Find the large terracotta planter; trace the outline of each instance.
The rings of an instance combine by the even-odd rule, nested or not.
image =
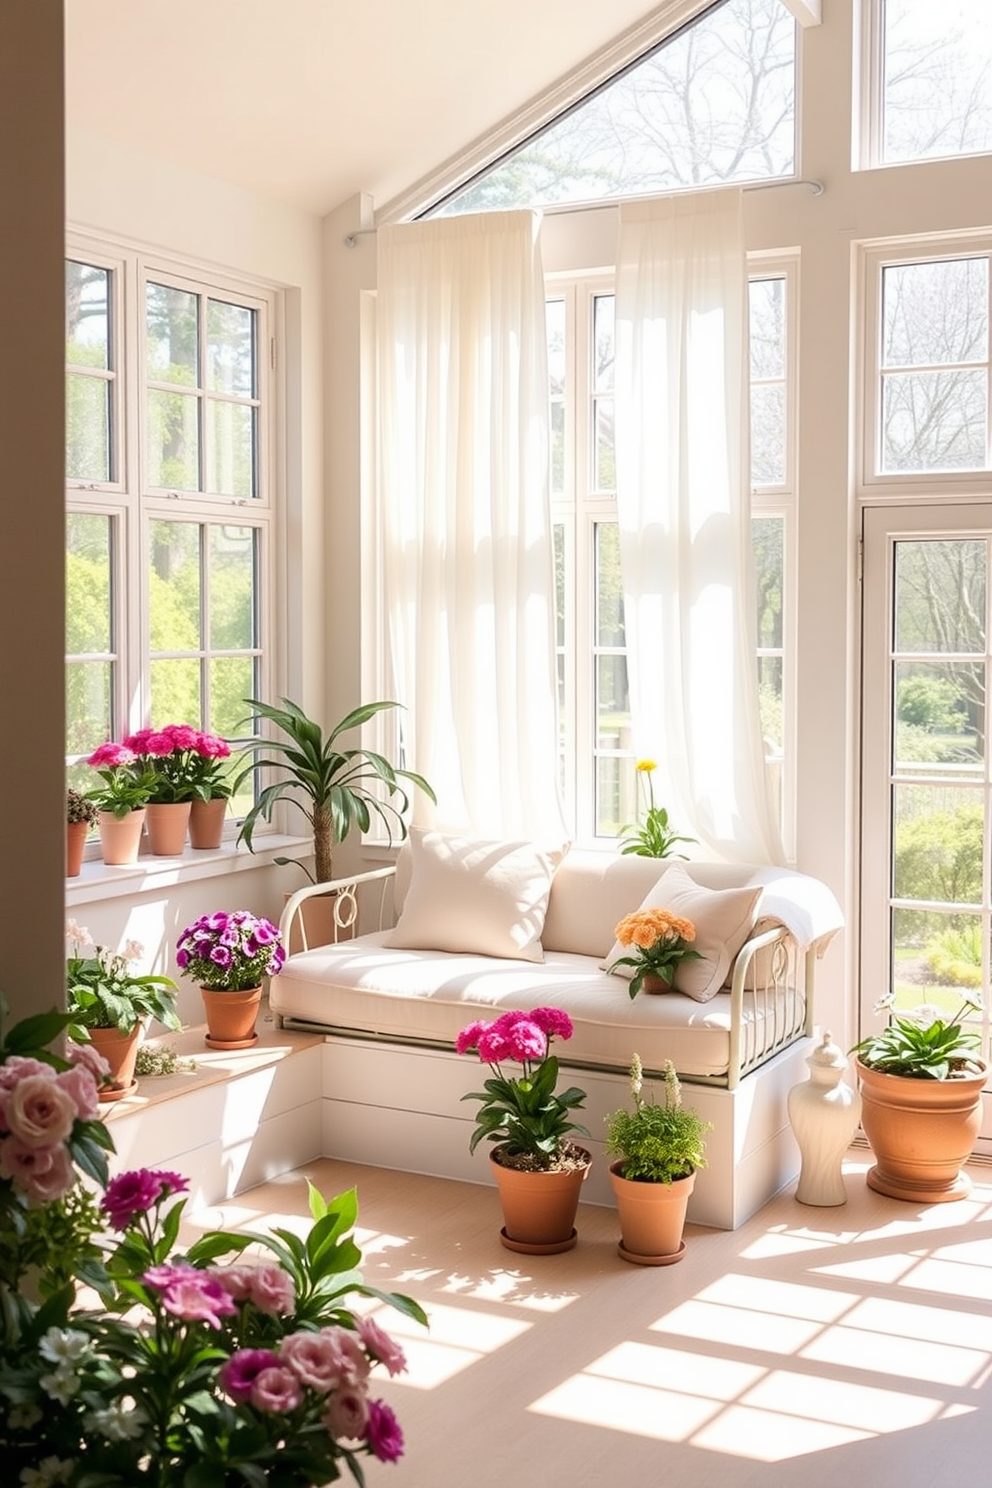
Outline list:
[[[102,858],[106,865],[122,865],[135,863],[138,857],[141,835],[145,818],[145,807],[130,812],[123,817],[116,817],[113,812],[105,811],[98,812],[98,826]]]
[[[206,801],[196,799],[192,802],[189,820],[189,839],[191,848],[199,850],[216,849],[221,845],[228,803],[227,798],[216,797]]]
[[[300,924],[302,918],[308,949],[352,939],[356,932],[356,924],[338,923],[336,912],[340,898],[335,892],[314,895],[303,902],[291,925],[287,950],[288,954],[300,953],[304,948]],[[350,901],[340,913],[351,912],[354,907],[354,901]],[[286,903],[291,896],[288,892],[285,896]]]
[[[884,1074],[856,1062],[862,1097],[861,1123],[876,1160],[867,1175],[868,1186],[878,1192],[900,1200],[928,1203],[953,1201],[966,1197],[971,1190],[971,1181],[961,1169],[973,1149],[981,1124],[981,1094],[988,1072],[984,1063],[982,1073],[959,1079],[937,1080]]]
[[[498,1148],[490,1154],[491,1171],[498,1189],[504,1222],[500,1235],[501,1242],[509,1249],[528,1254],[553,1254],[571,1249],[576,1243],[575,1219],[582,1186],[591,1165],[591,1156],[585,1149],[577,1148],[585,1160],[583,1165],[572,1170],[554,1171],[525,1171],[503,1166],[496,1156]]]
[[[66,877],[74,877],[80,874],[86,841],[90,828],[89,822],[81,821],[79,822],[67,822],[66,829],[67,833],[66,856]]]
[[[142,1031],[140,1024],[136,1025],[130,1033],[124,1033],[115,1028],[88,1028],[92,1046],[108,1061],[112,1084],[101,1086],[98,1099],[103,1103],[119,1100],[133,1091],[137,1084],[134,1073],[137,1053]]]
[[[623,1259],[637,1264],[648,1265],[672,1264],[682,1259],[686,1248],[682,1237],[688,1202],[694,1187],[695,1173],[669,1183],[661,1182],[630,1181],[621,1175],[622,1159],[610,1164],[610,1177],[617,1203],[621,1234],[617,1249]]]
[[[190,815],[191,803],[187,801],[176,803],[148,803],[145,825],[152,854],[158,856],[179,856],[183,852]]]
[[[200,988],[209,1030],[205,1040],[208,1046],[220,1049],[234,1049],[248,1047],[257,1042],[255,1024],[262,993],[261,987],[237,991]]]

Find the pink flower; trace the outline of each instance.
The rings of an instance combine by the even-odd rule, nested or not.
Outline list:
[[[94,1120],[99,1113],[98,1088],[96,1080],[90,1071],[80,1064],[57,1075],[57,1083],[69,1096],[75,1105],[77,1118],[84,1120]]]
[[[23,1077],[36,1075],[54,1079],[56,1072],[53,1066],[33,1057],[12,1055],[0,1067],[0,1096],[15,1087]]]
[[[333,1440],[359,1440],[364,1437],[369,1423],[369,1404],[365,1393],[360,1389],[347,1387],[336,1391],[330,1396],[322,1421]]]
[[[62,1144],[48,1148],[30,1147],[13,1135],[0,1141],[0,1176],[7,1178],[28,1197],[29,1204],[42,1205],[62,1197],[74,1185],[77,1176],[68,1152]]]
[[[479,1034],[477,1046],[480,1059],[491,1064],[497,1064],[511,1056],[507,1035],[494,1022],[485,1027]]]
[[[365,1436],[373,1453],[380,1461],[395,1462],[403,1454],[404,1442],[403,1435],[395,1415],[391,1408],[380,1400],[369,1401],[369,1417]]]
[[[20,1080],[4,1097],[4,1118],[8,1130],[26,1146],[39,1149],[49,1148],[62,1143],[70,1136],[77,1113],[76,1104],[70,1094],[59,1086],[49,1070],[46,1074],[30,1074]]]
[[[237,1309],[233,1300],[220,1284],[207,1273],[193,1266],[155,1267],[145,1273],[142,1279],[154,1288],[159,1289],[157,1280],[153,1279],[156,1273],[171,1271],[172,1275],[161,1290],[161,1306],[171,1314],[185,1321],[201,1321],[219,1330],[221,1317],[234,1315]]]
[[[255,1268],[247,1265],[210,1268],[209,1274],[214,1277],[232,1297],[239,1301],[246,1301],[251,1295],[251,1276]]]
[[[574,1030],[571,1018],[564,1010],[552,1007],[541,1007],[533,1010],[529,1015],[530,1020],[538,1026],[547,1036],[549,1040],[555,1036],[564,1040],[571,1038]]]
[[[218,1381],[225,1392],[236,1402],[240,1403],[248,1400],[257,1377],[263,1370],[277,1366],[277,1357],[273,1351],[266,1349],[241,1349],[232,1354],[218,1372]]]
[[[198,730],[187,724],[168,725],[163,731],[171,738],[173,748],[182,751],[191,751],[197,748],[201,736]]]
[[[275,1414],[285,1413],[295,1409],[301,1402],[303,1397],[299,1381],[291,1369],[283,1367],[277,1363],[259,1371],[254,1380],[249,1398],[251,1404],[260,1410]]]
[[[521,1063],[543,1059],[547,1052],[548,1042],[546,1036],[536,1024],[528,1020],[520,1020],[507,1029],[505,1035],[509,1058]]]
[[[406,1371],[407,1363],[403,1349],[380,1327],[372,1317],[360,1316],[357,1320],[357,1331],[365,1347],[372,1356],[385,1365],[391,1376]]]
[[[337,1326],[330,1326],[320,1330],[319,1336],[326,1340],[335,1357],[333,1366],[336,1370],[339,1382],[343,1385],[356,1385],[364,1383],[371,1371],[371,1365],[359,1341],[351,1331]]]
[[[176,747],[170,733],[164,730],[150,732],[145,740],[143,752],[154,757],[164,757],[174,752]]]
[[[251,1300],[259,1310],[273,1316],[280,1316],[292,1313],[296,1300],[295,1284],[291,1276],[277,1265],[261,1265],[251,1269]]]
[[[463,1054],[476,1048],[480,1034],[489,1028],[489,1024],[483,1021],[476,1021],[460,1031],[456,1038],[456,1053]]]
[[[86,1068],[92,1075],[99,1086],[110,1073],[110,1065],[103,1055],[99,1053],[92,1043],[82,1044],[70,1042],[67,1047],[66,1057],[71,1064]]]
[[[87,763],[95,767],[104,767],[115,768],[133,764],[136,758],[135,753],[125,745],[109,742],[98,747],[88,758]]]
[[[188,1180],[175,1173],[145,1169],[129,1171],[113,1179],[108,1185],[100,1206],[109,1216],[114,1229],[125,1230],[139,1216],[170,1195],[188,1189]]]
[[[319,1393],[325,1394],[342,1384],[342,1354],[335,1340],[328,1336],[330,1329],[319,1333],[303,1331],[289,1335],[280,1344],[279,1355],[280,1361],[293,1369],[302,1383]]]
[[[215,735],[200,733],[195,748],[197,753],[206,758],[219,759],[230,757],[231,751],[227,741]]]
[[[136,754],[142,754],[147,752],[147,742],[153,732],[151,729],[145,728],[125,737],[123,742],[125,746]]]

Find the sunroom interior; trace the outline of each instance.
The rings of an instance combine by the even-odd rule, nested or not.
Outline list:
[[[0,986],[16,1017],[59,1001],[66,914],[109,945],[136,937],[166,971],[178,929],[209,907],[242,903],[277,920],[290,882],[273,860],[299,843],[290,817],[249,856],[229,839],[218,853],[109,871],[93,855],[76,881],[64,879],[61,798],[66,766],[65,506],[137,522],[116,491],[65,480],[65,233],[72,255],[261,295],[271,307],[273,408],[264,675],[269,697],[298,697],[315,717],[340,718],[380,681],[367,638],[376,626],[375,554],[368,551],[368,308],[377,285],[376,228],[415,218],[665,34],[714,9],[702,0],[522,3],[330,5],[311,0],[276,13],[261,0],[231,8],[174,0],[166,15],[117,0],[44,1],[7,10],[0,22],[1,179],[8,208],[0,251],[11,292],[0,424],[15,554],[0,588],[7,726],[0,734],[12,859],[5,888],[6,964]],[[920,788],[919,754],[896,759],[892,737],[899,681],[919,675],[941,683],[950,643],[894,648],[896,554],[930,541],[959,546],[981,570],[992,534],[989,267],[992,256],[992,58],[976,79],[971,111],[979,145],[962,125],[913,158],[888,157],[877,105],[885,32],[914,11],[904,0],[775,0],[795,25],[796,157],[773,188],[745,190],[742,207],[749,272],[787,285],[782,468],[752,499],[782,531],[781,625],[774,649],[780,688],[781,791],[778,802],[784,861],[830,886],[847,920],[818,967],[815,1021],[847,1049],[867,1024],[916,923],[906,900],[961,912],[975,928],[984,1050],[989,1051],[992,776],[982,705],[972,707],[968,750],[955,746],[934,776],[953,843],[958,802],[978,811],[982,866],[966,893],[917,885],[911,857],[894,867],[894,818]],[[755,1380],[726,1381],[721,1406],[689,1426],[659,1374],[652,1399],[620,1399],[632,1358],[555,1383],[513,1423],[538,1455],[553,1449],[554,1425],[573,1423],[585,1461],[523,1482],[601,1482],[617,1463],[650,1471],[645,1442],[677,1444],[676,1482],[788,1483],[799,1470],[889,1470],[898,1436],[908,1483],[959,1482],[979,1455],[988,1408],[987,1261],[976,1248],[992,1222],[992,1195],[981,1159],[992,1156],[992,1109],[987,1100],[972,1201],[945,1209],[913,1234],[905,1211],[860,1193],[868,1151],[851,1149],[852,1210],[820,1224],[783,1194],[739,1236],[716,1237],[703,1288],[680,1274],[679,1308],[651,1299],[662,1332],[714,1338],[734,1306],[720,1275],[785,1287],[766,1315],[801,1313],[799,1257],[818,1251],[832,1279],[814,1305],[842,1298],[838,1278],[886,1274],[875,1322],[845,1339],[836,1311],[810,1358],[856,1349],[888,1327],[903,1342],[926,1324],[953,1331],[966,1317],[970,1343],[908,1368],[897,1432],[860,1418],[874,1385],[899,1373],[888,1355],[847,1415],[840,1402],[778,1454],[767,1443],[817,1386],[815,1370],[798,1367],[807,1392],[790,1397],[771,1367],[766,1401],[732,1404]],[[976,266],[964,337],[915,357],[878,333],[903,267],[963,262]],[[616,255],[617,203],[583,200],[544,209],[540,239],[549,295],[611,293]],[[942,426],[967,449],[915,462],[897,429],[882,438],[885,378],[895,366],[938,384],[951,368],[968,378],[969,414]],[[437,1316],[456,1329],[446,1301],[478,1267],[472,1294],[530,1319],[595,1295],[601,1261],[533,1285],[469,1251],[437,1262]],[[374,1196],[375,1256],[390,1256],[404,1203],[445,1209],[437,1191],[358,1173]],[[629,1458],[597,1443],[595,1410],[606,1377],[632,1443]],[[422,1380],[456,1379],[477,1338],[448,1337]],[[983,615],[957,659],[983,689],[992,643]],[[384,848],[352,839],[339,850],[342,872],[381,864]],[[431,1271],[427,1242],[400,1255],[393,1274]],[[442,1396],[423,1383],[423,1431],[439,1431]],[[241,1203],[246,1215],[279,1210],[279,1185]],[[125,712],[137,724],[146,680],[139,663]],[[672,1416],[646,1432],[637,1412],[663,1403]],[[480,1248],[488,1243],[471,1195],[464,1201]],[[198,1022],[195,989],[182,988],[184,1021]],[[966,28],[982,5],[944,6]],[[726,1335],[731,1356],[746,1373],[740,1335]],[[146,620],[136,593],[128,619],[139,635]],[[910,424],[922,412],[911,393],[901,408]]]

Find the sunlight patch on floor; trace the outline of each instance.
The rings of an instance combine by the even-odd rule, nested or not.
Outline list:
[[[959,1387],[971,1385],[981,1376],[988,1361],[988,1353],[972,1349],[843,1326],[828,1329],[800,1351],[800,1356],[817,1362],[844,1366],[858,1370]]]
[[[430,1390],[450,1380],[517,1339],[533,1325],[517,1317],[508,1317],[471,1309],[432,1304],[425,1307],[430,1325],[427,1331],[415,1320],[386,1305],[372,1310],[376,1320],[403,1348],[408,1364],[407,1372],[396,1377],[394,1383],[420,1390]]]
[[[773,1317],[766,1313],[737,1306],[730,1307],[693,1299],[681,1305],[651,1324],[651,1328],[724,1346],[738,1346],[751,1349],[758,1347],[765,1353],[794,1354],[822,1331],[820,1322],[807,1319]]]

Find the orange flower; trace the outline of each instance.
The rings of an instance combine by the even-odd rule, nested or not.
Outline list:
[[[690,920],[673,914],[663,908],[637,911],[621,920],[615,930],[616,939],[623,946],[633,945],[646,950],[667,938],[680,938],[688,943],[695,939],[695,926]]]

